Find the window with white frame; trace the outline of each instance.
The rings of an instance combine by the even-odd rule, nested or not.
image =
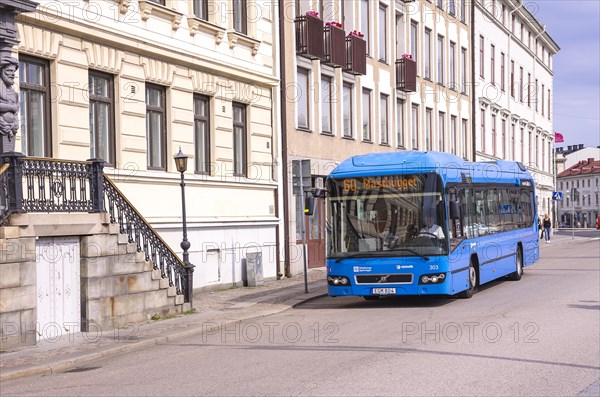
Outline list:
[[[379,109],[380,113],[380,143],[383,145],[389,145],[389,135],[388,104],[388,100],[389,96],[385,94],[380,94],[380,105]]]
[[[195,164],[195,173],[206,174],[210,173],[210,165],[211,161],[210,154],[210,98],[203,95],[194,95],[194,132],[195,154],[194,158]]]
[[[501,91],[505,92],[505,55],[502,51],[501,56],[500,81],[500,85]]]
[[[108,166],[115,166],[115,126],[114,103],[114,77],[110,75],[90,70],[89,73],[89,113],[90,135],[90,157],[95,159],[102,158]]]
[[[411,141],[412,149],[418,150],[418,142],[419,120],[419,105],[413,104],[411,107]]]
[[[454,42],[450,42],[449,51],[449,74],[448,79],[449,83],[449,87],[454,90],[457,88],[456,86],[456,82],[455,73],[456,75],[455,55],[456,49],[455,51],[456,46]]]
[[[484,37],[480,34],[479,41],[479,61],[480,77],[484,79]]]
[[[366,48],[367,54],[371,53],[370,47],[369,30],[369,0],[360,0],[360,26],[361,32],[364,36],[364,41],[365,39],[367,50]]]
[[[192,0],[194,16],[199,19],[206,21],[208,21],[209,17],[208,10],[208,4],[209,0]]]
[[[490,59],[491,63],[490,67],[491,77],[490,75],[492,85],[495,85],[495,45],[491,44],[490,53]]]
[[[348,138],[353,138],[353,117],[352,119],[353,111],[353,101],[352,99],[353,85],[349,83],[344,83],[343,86],[343,137]]]
[[[237,103],[233,103],[233,151],[234,175],[239,176],[247,177],[247,129],[246,108],[246,104]]]
[[[457,133],[457,117],[453,115],[451,117],[450,128],[451,128],[450,132],[451,152],[453,154],[457,154],[457,142],[458,138]]]
[[[297,127],[301,129],[310,129],[309,116],[309,71],[306,69],[298,68],[297,75],[297,83],[295,96],[297,120]]]
[[[446,119],[445,116],[445,112],[439,112],[438,115],[438,150],[442,152],[446,151],[445,150],[445,123]]]
[[[438,34],[437,41],[437,82],[440,84],[444,84],[444,37]]]
[[[418,22],[411,20],[410,35],[410,47],[411,55],[413,56],[413,60],[418,63]],[[417,64],[417,75],[419,75],[419,69]]]
[[[233,29],[237,32],[243,34],[248,34],[247,27],[247,7],[246,0],[232,0],[233,8],[233,14],[232,12],[233,20]]]
[[[425,150],[430,151],[434,148],[432,148],[433,136],[433,122],[432,117],[433,109],[429,108],[426,108],[425,115]]]
[[[379,60],[383,62],[387,62],[387,50],[388,46],[387,31],[388,26],[387,19],[387,6],[380,2],[379,7],[378,15],[379,33],[378,54]]]
[[[362,94],[362,140],[366,142],[371,142],[371,90],[367,89],[363,89]]]
[[[426,28],[424,32],[423,47],[424,45],[423,52],[423,61],[424,75],[423,73],[425,79],[431,79],[431,29]]]
[[[147,165],[148,169],[157,170],[166,170],[166,110],[165,87],[158,86],[150,84],[146,84],[146,125],[147,147]]]
[[[461,119],[461,132],[462,140],[461,144],[462,150],[462,154],[463,158],[468,158],[467,154],[468,152],[468,144],[467,146],[468,138],[468,120],[466,119]]]
[[[463,94],[467,92],[467,75],[468,71],[467,60],[467,52],[466,48],[461,48],[461,61],[460,59],[461,67],[461,93],[464,93]]]
[[[396,104],[396,135],[397,143],[398,147],[405,147],[404,132],[404,106],[405,102],[401,99],[397,99]]]
[[[321,129],[322,133],[327,134],[332,134],[333,130],[333,116],[332,83],[332,79],[330,76],[322,75],[321,79]]]

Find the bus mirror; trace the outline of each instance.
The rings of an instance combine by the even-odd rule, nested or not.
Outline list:
[[[320,198],[325,198],[327,193],[325,189],[321,188],[317,188],[312,191],[313,197]]]
[[[305,199],[304,214],[309,216],[313,215],[314,203],[314,197],[306,197]]]
[[[453,200],[449,202],[449,205],[450,219],[457,220],[455,219],[460,219],[460,207],[458,201],[454,200]]]

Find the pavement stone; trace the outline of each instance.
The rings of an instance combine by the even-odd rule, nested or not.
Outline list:
[[[214,326],[225,327],[232,323],[282,312],[301,303],[326,295],[326,268],[311,268],[307,273],[307,292],[305,292],[304,274],[280,280],[265,281],[262,286],[233,288],[215,291],[195,292],[193,300],[195,313],[180,316],[173,318],[146,322],[139,324],[123,324],[120,329],[100,330],[63,336],[55,341],[41,341],[36,346],[26,347],[10,352],[0,352],[0,383],[24,377],[69,371],[98,359],[184,338],[200,335],[210,329],[214,331]]]

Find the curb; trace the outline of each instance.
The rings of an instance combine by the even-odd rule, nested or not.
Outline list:
[[[137,341],[126,345],[108,349],[74,358],[65,359],[51,364],[42,364],[16,370],[12,371],[3,369],[0,374],[0,382],[6,382],[26,377],[64,372],[100,359],[119,354],[126,353],[138,350],[154,345],[171,342],[190,337],[202,335],[205,331],[202,320],[195,327],[167,335],[158,336],[145,340]],[[220,320],[218,329],[240,321],[244,321],[279,313],[304,303],[312,301],[328,295],[320,291],[327,286],[317,287],[315,292],[304,293],[287,299],[276,304],[282,308],[274,308],[259,314],[239,318],[239,319]]]

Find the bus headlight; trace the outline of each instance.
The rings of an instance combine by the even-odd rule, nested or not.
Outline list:
[[[327,276],[327,279],[328,285],[333,286],[345,286],[350,285],[350,281],[347,277],[343,276]]]
[[[421,276],[420,279],[419,284],[440,284],[444,282],[445,278],[446,278],[445,273],[440,273],[436,274],[430,274]]]

